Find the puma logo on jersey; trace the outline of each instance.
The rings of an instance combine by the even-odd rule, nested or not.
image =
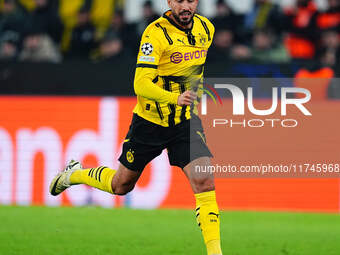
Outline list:
[[[183,42],[183,38],[182,40],[178,39],[177,38],[178,41],[185,45],[186,45],[184,41]]]

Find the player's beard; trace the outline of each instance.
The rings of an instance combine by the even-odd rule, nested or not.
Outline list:
[[[193,20],[193,14],[191,12],[185,11],[183,12],[178,15],[177,14],[173,12],[173,14],[172,12],[173,16],[178,23],[182,26],[186,26],[190,24],[191,24],[192,20]],[[182,21],[179,16],[180,15],[184,13],[190,13],[190,15],[192,15],[187,21]]]

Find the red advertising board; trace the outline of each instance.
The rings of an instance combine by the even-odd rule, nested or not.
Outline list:
[[[37,205],[82,205],[93,204],[108,207],[128,206],[140,208],[193,208],[194,198],[185,176],[180,169],[169,166],[166,152],[154,160],[145,170],[135,190],[125,197],[116,197],[81,185],[70,188],[61,197],[51,197],[48,192],[48,184],[57,171],[61,170],[67,161],[74,158],[82,161],[86,167],[105,165],[116,168],[121,146],[130,124],[135,98],[92,97],[37,97],[1,96],[0,101],[0,204]],[[219,204],[222,209],[245,210],[277,210],[300,211],[339,212],[339,203],[340,183],[338,178],[217,178],[216,183]],[[240,153],[248,155],[246,161],[263,157],[258,147],[247,146],[246,139],[240,142],[237,137],[248,137],[253,135],[254,130],[246,129],[235,129],[226,134],[231,147],[236,148],[224,154],[232,158],[241,160]],[[334,108],[340,108],[340,102],[326,102],[314,107],[313,112],[333,112]],[[278,144],[268,140],[260,140],[261,148],[270,148],[269,154],[278,146],[285,146],[285,141]],[[339,134],[326,143],[332,145],[336,153],[340,143]],[[312,125],[325,120],[325,114],[315,114]],[[311,136],[310,140],[298,141],[318,145],[320,139]],[[208,143],[214,153],[218,153],[209,141],[210,132],[207,132]],[[333,132],[340,131],[335,129],[328,129]],[[269,129],[262,132],[274,132]],[[328,139],[324,134],[323,139]]]

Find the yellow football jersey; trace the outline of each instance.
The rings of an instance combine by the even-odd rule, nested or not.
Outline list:
[[[212,42],[215,29],[211,22],[206,18],[196,14],[193,19],[193,25],[191,29],[184,29],[179,26],[169,17],[172,11],[168,11],[161,17],[149,25],[144,32],[142,36],[138,57],[134,85],[135,91],[137,95],[137,104],[133,112],[147,120],[162,126],[167,127],[176,125],[182,121],[190,119],[192,114],[198,110],[196,109],[197,102],[192,106],[177,106],[177,100],[179,95],[187,90],[192,90],[200,94],[203,80],[203,72],[208,50]]]

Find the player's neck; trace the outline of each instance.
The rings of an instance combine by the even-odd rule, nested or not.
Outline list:
[[[188,25],[184,26],[178,22],[175,18],[171,12],[169,15],[169,18],[180,27],[185,30],[191,29],[193,25],[193,24],[192,20]]]

